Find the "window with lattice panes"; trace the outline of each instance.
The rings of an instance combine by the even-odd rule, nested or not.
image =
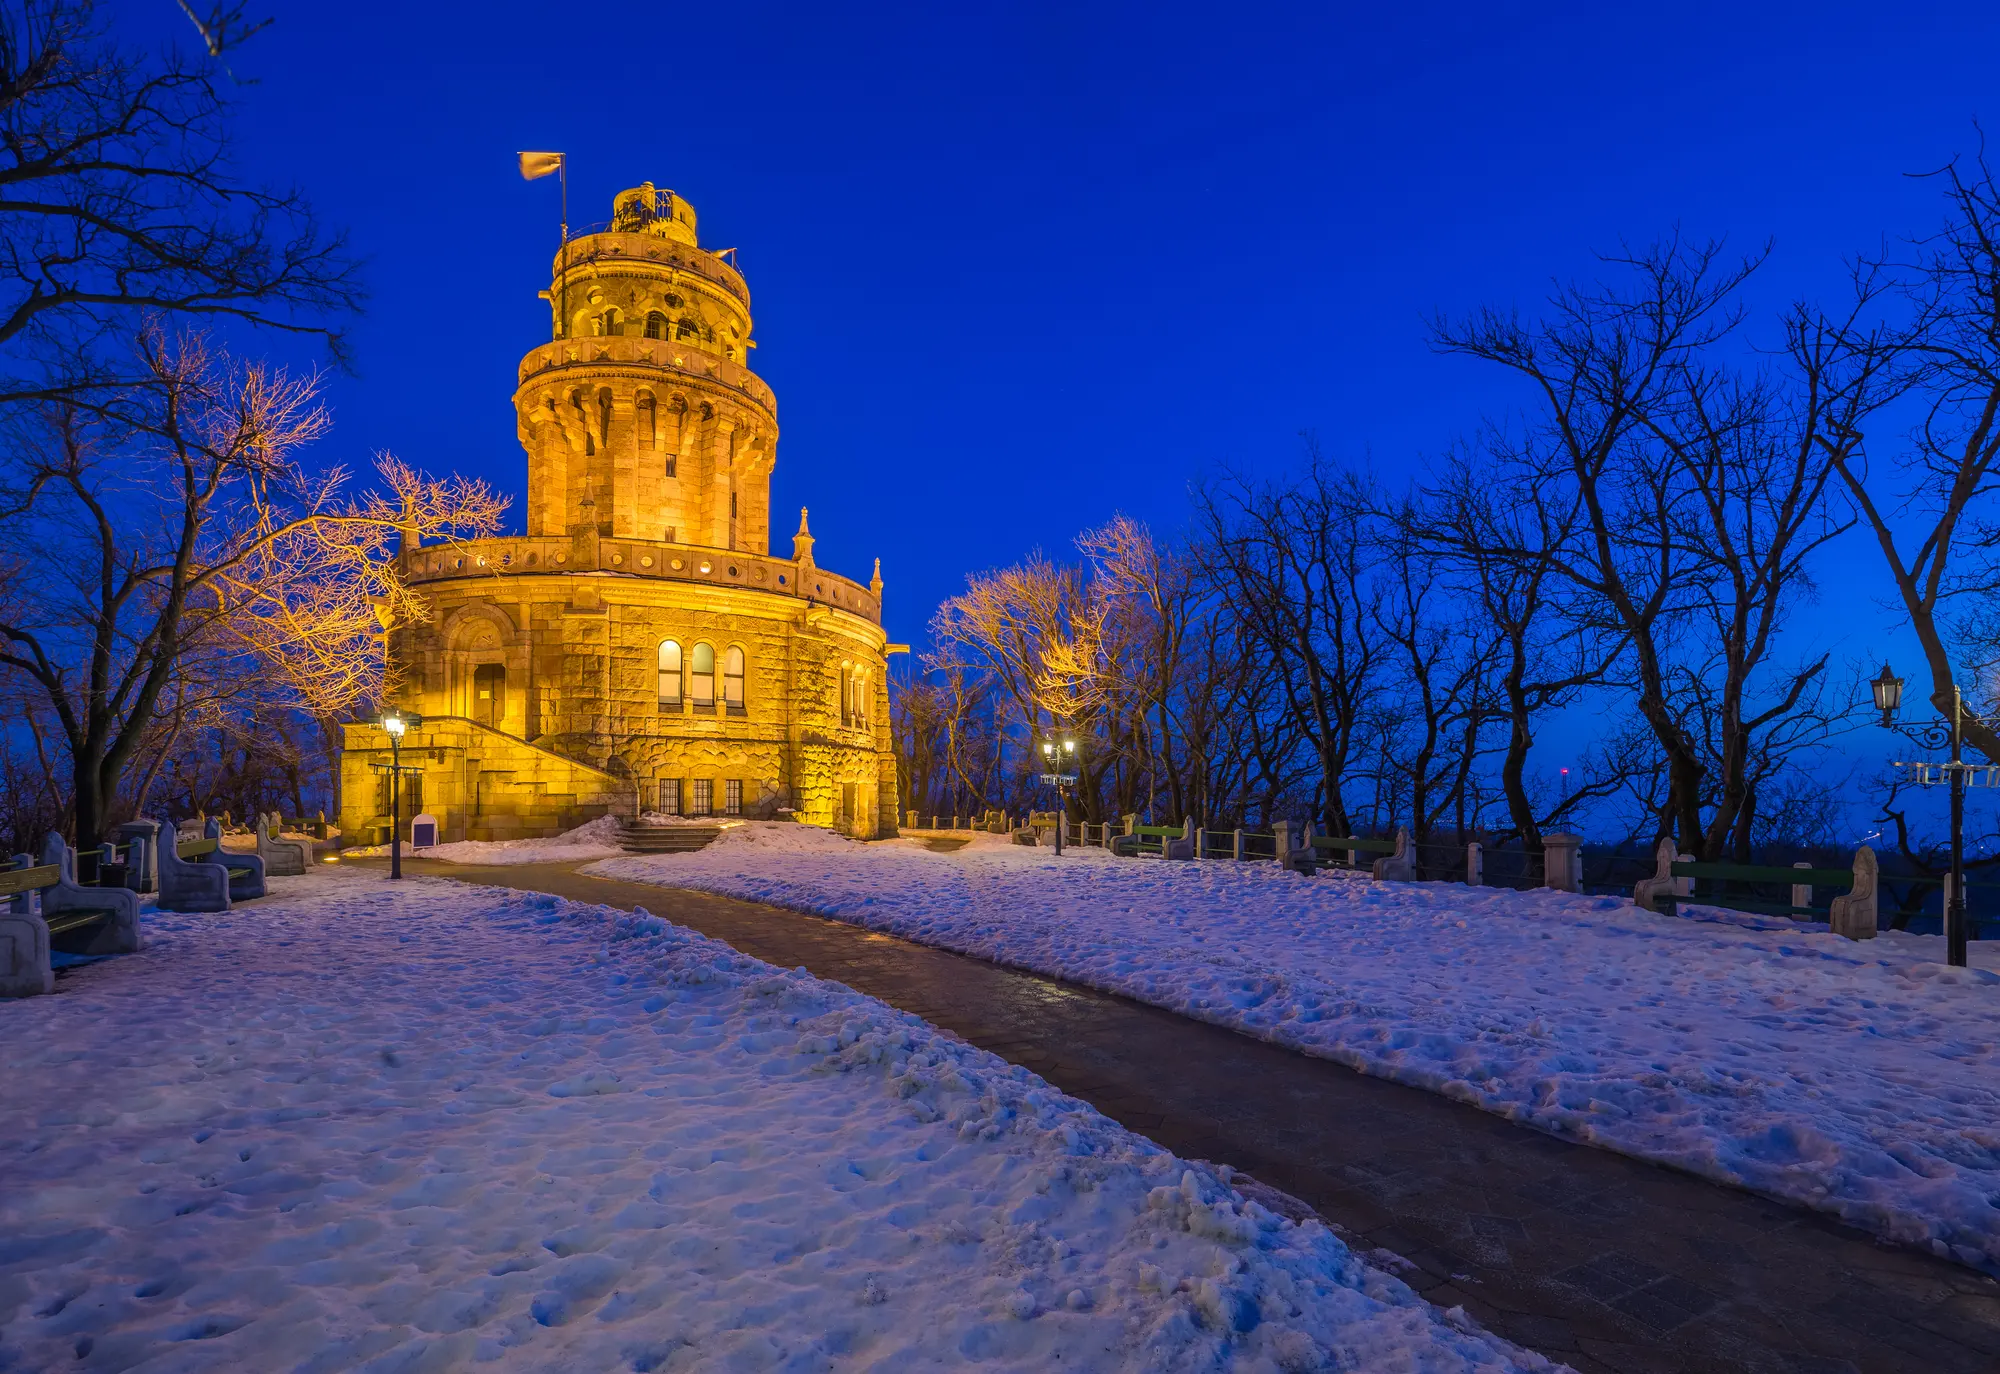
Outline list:
[[[707,816],[713,814],[712,780],[707,779],[693,779],[691,788],[692,798],[689,814],[696,816]]]
[[[737,816],[742,812],[742,784],[740,780],[731,779],[725,782],[725,797],[724,810],[726,815]]]

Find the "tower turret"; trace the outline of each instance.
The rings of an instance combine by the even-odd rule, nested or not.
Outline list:
[[[603,534],[766,553],[769,549],[769,482],[778,434],[774,396],[747,364],[752,324],[748,288],[727,254],[700,247],[695,209],[676,194],[646,183],[615,196],[611,222],[562,246],[548,291],[553,339],[523,357],[515,399],[519,438],[528,455],[528,533],[555,536],[591,519]]]

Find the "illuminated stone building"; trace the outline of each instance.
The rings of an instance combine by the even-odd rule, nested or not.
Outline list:
[[[893,831],[897,805],[888,724],[880,571],[865,585],[819,568],[803,511],[788,556],[772,555],[769,486],[779,434],[773,392],[748,366],[752,326],[747,287],[727,253],[702,249],[688,202],[648,184],[617,195],[609,227],[571,239],[558,256],[549,291],[553,338],[522,358],[514,403],[527,466],[526,534],[405,548],[401,571],[432,612],[425,623],[392,626],[387,645],[394,702],[425,717],[401,750],[405,764],[418,766],[421,809],[439,817],[444,839],[495,839],[555,833],[595,816],[639,810],[768,816],[789,808],[800,819],[864,836]],[[348,725],[342,767],[342,826],[348,835],[386,834],[388,738],[376,725]]]

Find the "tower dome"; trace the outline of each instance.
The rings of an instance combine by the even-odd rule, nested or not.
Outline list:
[[[748,287],[726,254],[700,247],[695,210],[684,199],[649,182],[617,194],[610,223],[566,242],[556,258],[548,291],[553,338],[523,357],[515,399],[519,438],[528,456],[528,533],[553,536],[595,526],[598,533],[765,554],[769,547],[769,484],[778,434],[773,393],[748,365],[752,325]]]

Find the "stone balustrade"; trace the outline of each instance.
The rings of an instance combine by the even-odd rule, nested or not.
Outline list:
[[[412,586],[449,579],[526,574],[598,572],[669,581],[704,583],[795,597],[846,611],[880,625],[880,599],[862,584],[815,566],[765,555],[618,536],[597,536],[593,558],[589,549],[580,551],[574,537],[510,536],[433,544],[404,550],[398,558],[401,574]]]
[[[595,336],[552,341],[526,353],[518,369],[521,384],[542,373],[562,366],[602,364],[629,365],[664,368],[735,391],[775,419],[775,398],[769,386],[747,367],[679,341],[615,336]]]

